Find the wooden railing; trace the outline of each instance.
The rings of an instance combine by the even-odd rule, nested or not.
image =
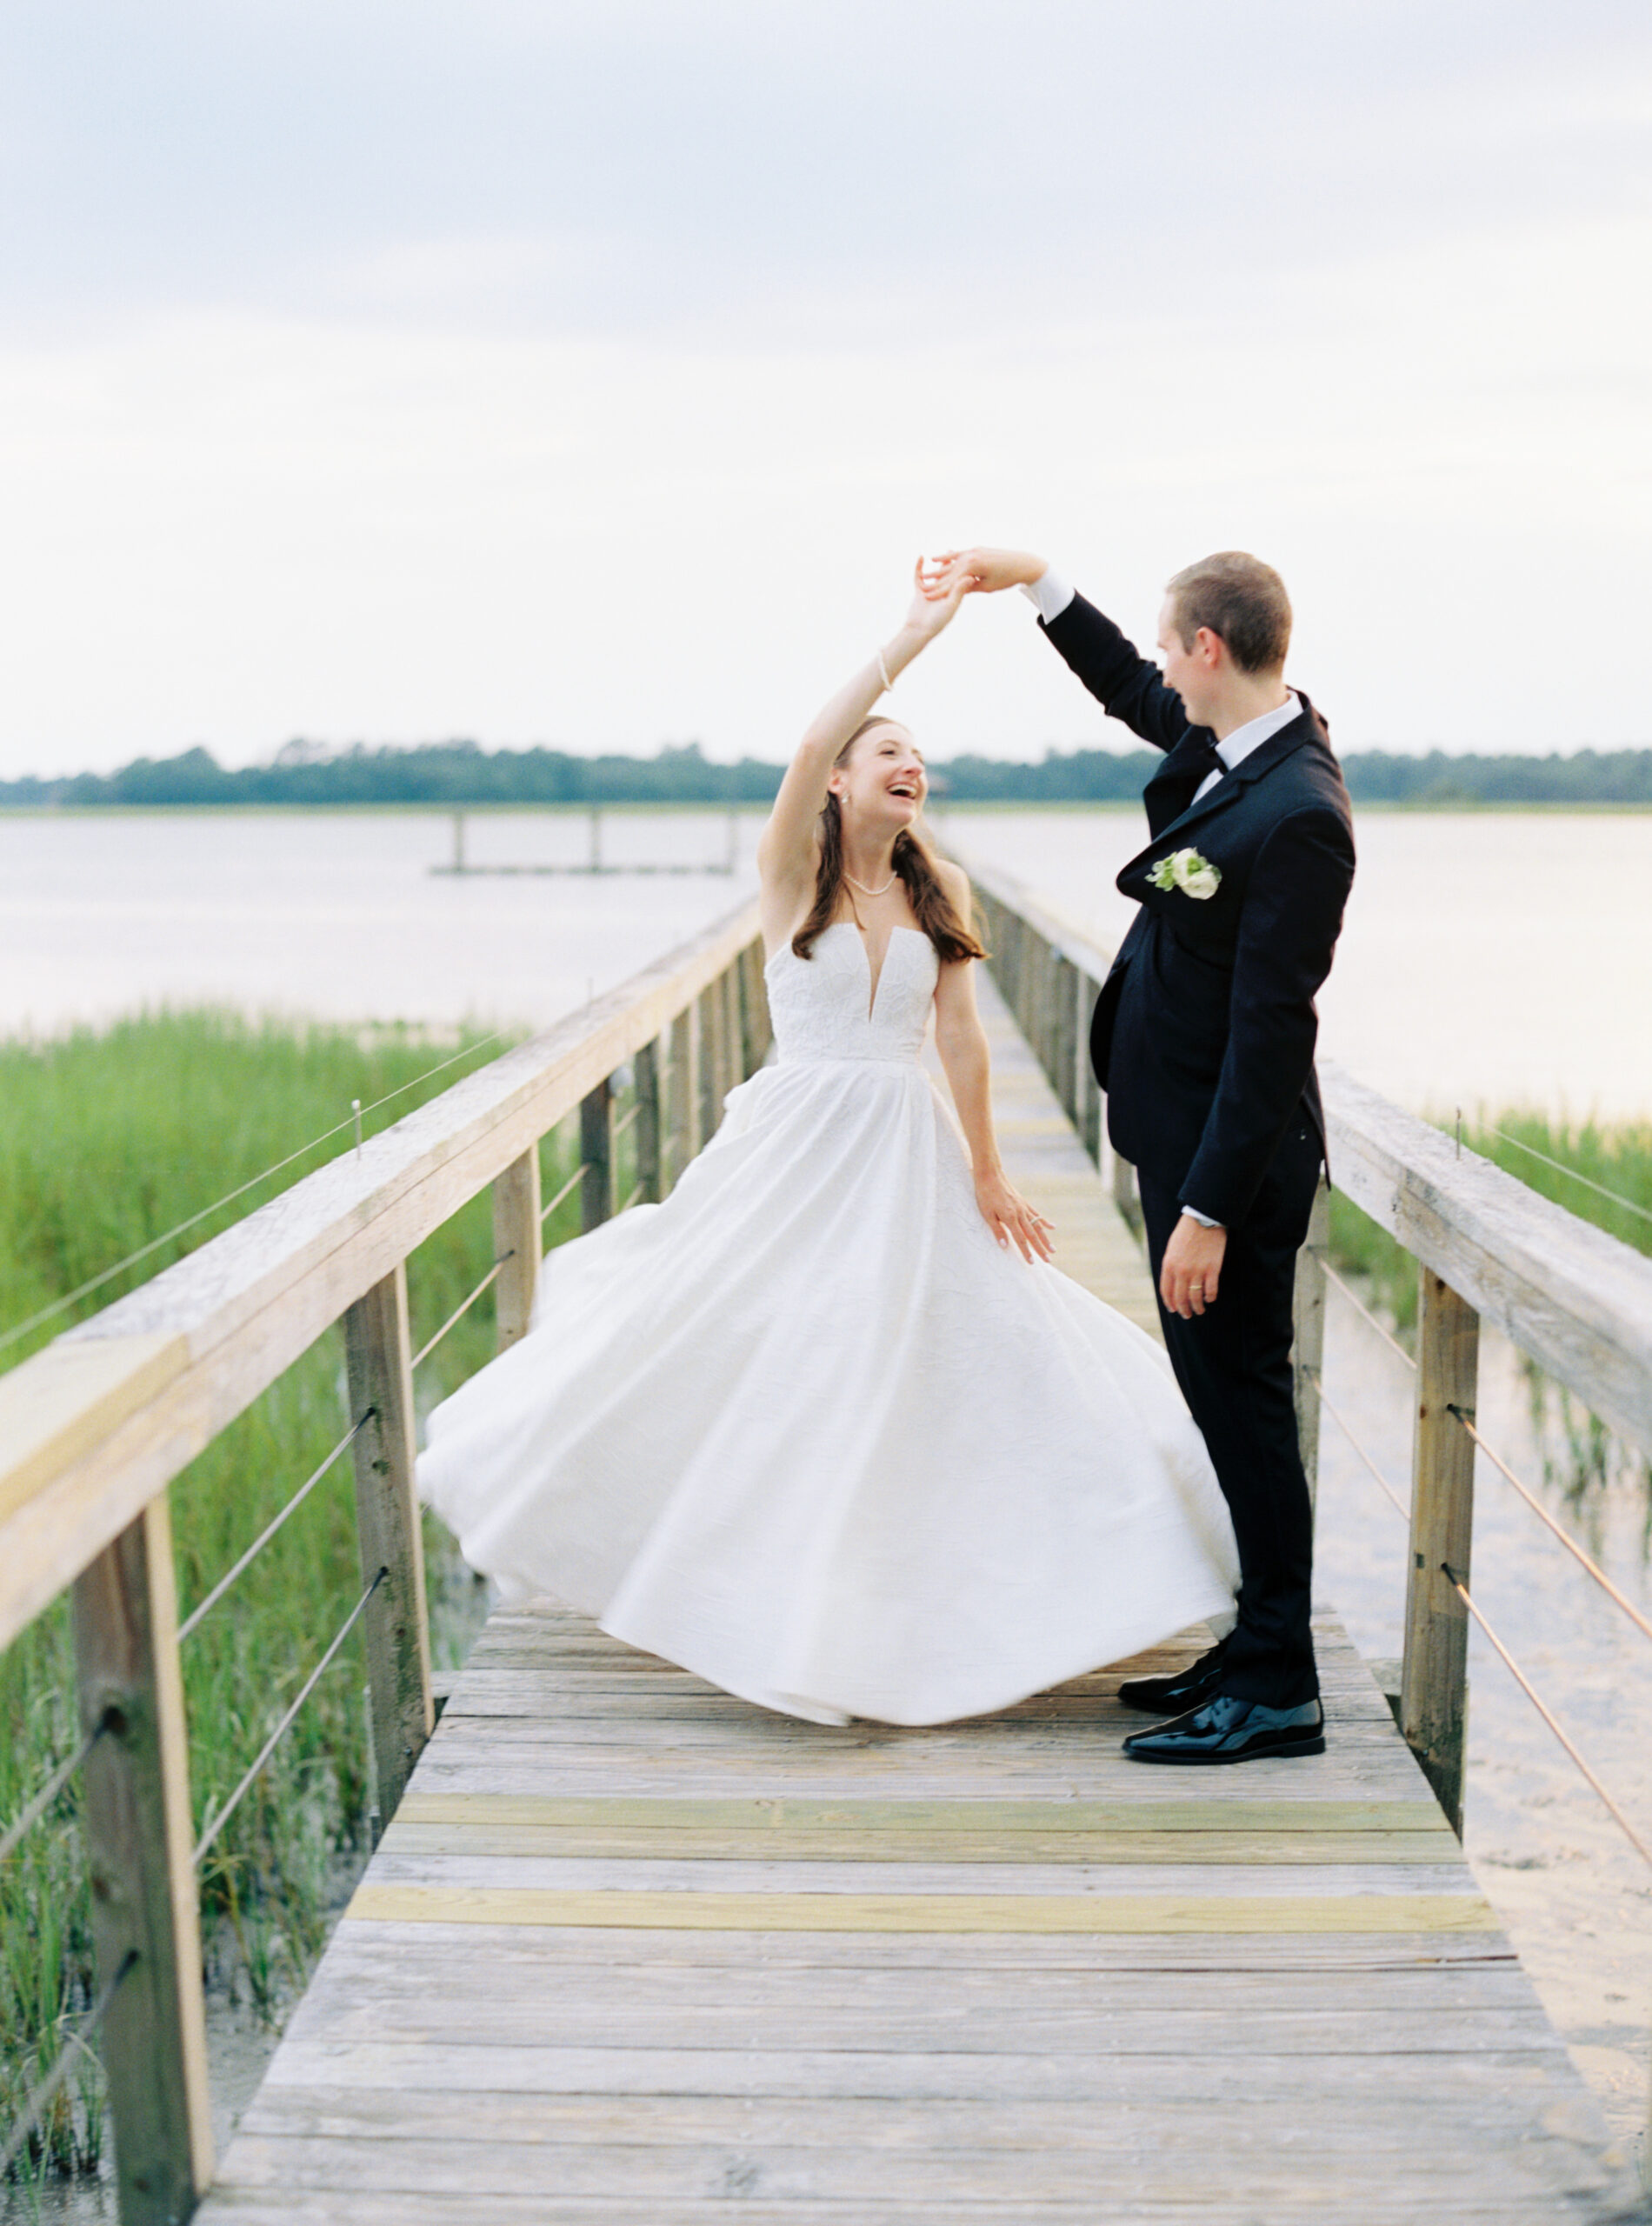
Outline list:
[[[194,1842],[168,1495],[172,1478],[342,1316],[356,1495],[363,1589],[334,1647],[359,1617],[365,1631],[378,1813],[388,1821],[434,1723],[415,1469],[414,1414],[405,1262],[420,1243],[484,1187],[492,1185],[495,1265],[472,1298],[492,1288],[501,1349],[527,1330],[542,1253],[539,1140],[577,1111],[581,1223],[588,1230],[625,1204],[663,1196],[715,1127],[723,1095],[765,1056],[769,1034],[755,904],[749,903],[583,1012],[496,1060],[0,1377],[0,1647],[71,1587],[101,2029],[123,2226],[184,2219],[213,2176],[198,1903]],[[620,1129],[633,1129],[631,1193],[616,1197]],[[616,1112],[616,1075],[629,1066],[628,1108]]]

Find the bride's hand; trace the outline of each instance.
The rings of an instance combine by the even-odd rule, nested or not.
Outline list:
[[[1023,1200],[1000,1171],[976,1175],[975,1185],[977,1205],[1000,1246],[1005,1249],[1013,1242],[1025,1259],[1050,1260],[1053,1255],[1053,1233],[1050,1223]]]
[[[925,585],[925,559],[919,557],[914,570],[915,595],[905,618],[903,630],[922,645],[935,637],[951,622],[964,596],[976,584],[972,576],[961,567],[943,591]]]

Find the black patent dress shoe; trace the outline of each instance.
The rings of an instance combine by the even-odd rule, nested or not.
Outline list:
[[[1128,1680],[1120,1684],[1117,1697],[1127,1708],[1177,1716],[1202,1705],[1219,1691],[1224,1650],[1218,1645],[1176,1673],[1169,1676]]]
[[[1124,1752],[1133,1760],[1166,1764],[1205,1765],[1234,1763],[1253,1759],[1322,1754],[1325,1748],[1323,1712],[1318,1700],[1286,1709],[1220,1694],[1175,1721],[1131,1736],[1123,1742]]]

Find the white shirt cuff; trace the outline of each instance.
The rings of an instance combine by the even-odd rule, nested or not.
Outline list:
[[[1220,1229],[1226,1226],[1190,1205],[1183,1203],[1180,1210],[1182,1216],[1193,1219],[1199,1226],[1208,1229]]]
[[[1047,623],[1060,615],[1074,600],[1076,589],[1049,566],[1035,582],[1020,583],[1021,592],[1035,604],[1042,619]]]

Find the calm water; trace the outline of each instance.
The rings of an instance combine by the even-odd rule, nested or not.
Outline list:
[[[48,1033],[150,1005],[202,1002],[337,1017],[545,1024],[616,982],[751,892],[758,814],[742,816],[732,876],[452,879],[430,871],[451,853],[447,815],[371,813],[0,817],[0,1031]],[[1336,970],[1322,999],[1322,1050],[1386,1093],[1426,1110],[1526,1102],[1576,1115],[1652,1116],[1652,815],[1369,815],[1360,823],[1361,871]],[[1652,1977],[1652,1879],[1593,1801],[1494,1656],[1477,1639],[1473,1652],[1468,1843],[1479,1875],[1617,2127],[1630,2135],[1644,2123]],[[1475,1595],[1644,1832],[1652,1834],[1652,1647],[1613,1611],[1483,1463],[1474,1547]],[[1481,1408],[1486,1434],[1535,1483],[1557,1463],[1547,1495],[1630,1596],[1652,1613],[1652,1500],[1642,1465],[1625,1458],[1578,1509],[1567,1507],[1563,1427],[1555,1410],[1535,1418],[1516,1355],[1488,1337]],[[1110,810],[954,812],[943,826],[959,850],[1011,871],[1109,945],[1129,917],[1111,878],[1140,843],[1137,815]],[[1369,1659],[1398,1655],[1404,1579],[1404,1527],[1328,1419],[1322,1456],[1320,1586]],[[1379,1464],[1403,1490],[1410,1431],[1407,1371],[1332,1294],[1326,1386]],[[729,849],[725,813],[604,814],[601,845],[607,862],[722,863]],[[466,851],[472,863],[583,860],[590,838],[583,815],[470,815]],[[227,2031],[216,2038],[225,2090],[256,2076],[257,2044]]]
[[[757,815],[742,816],[733,877],[450,878],[429,871],[451,852],[446,814],[0,816],[0,1031],[46,1031],[163,1002],[209,1001],[345,1017],[548,1023],[625,976],[751,890]],[[1430,1110],[1529,1103],[1575,1114],[1652,1115],[1652,814],[1371,814],[1360,821],[1361,868],[1336,966],[1322,999],[1323,1051],[1400,1102]],[[962,850],[1016,873],[1109,944],[1130,916],[1112,878],[1141,839],[1135,810],[956,811],[942,823]],[[602,851],[608,861],[720,862],[728,852],[724,813],[605,813]],[[466,850],[472,862],[577,861],[589,849],[584,814],[471,814]]]

